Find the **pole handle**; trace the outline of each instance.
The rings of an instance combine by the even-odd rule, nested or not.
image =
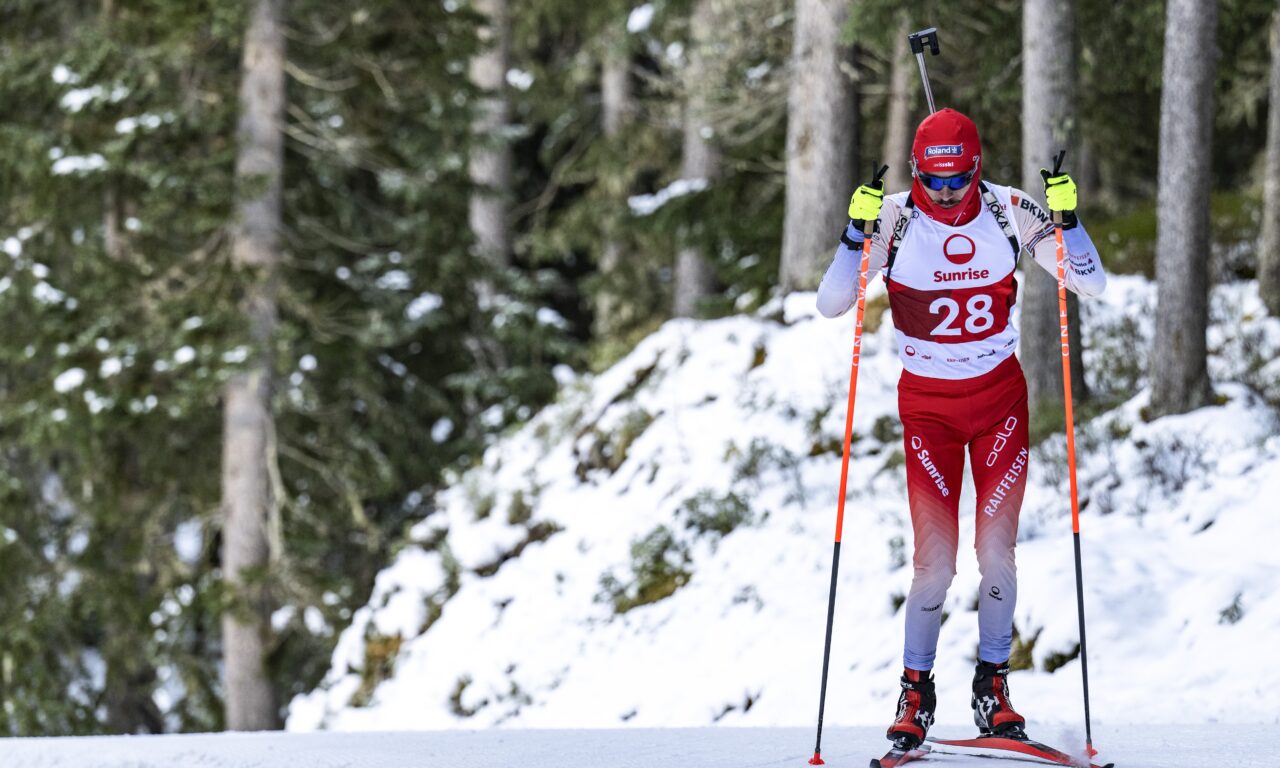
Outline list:
[[[1062,149],[1054,156],[1053,165],[1052,176],[1058,176],[1061,171],[1061,167],[1066,153],[1066,149]],[[1057,226],[1061,226],[1064,222],[1064,218],[1061,211],[1051,211],[1051,215],[1052,223]]]
[[[938,37],[936,28],[932,27],[908,35],[908,39],[912,52],[916,54],[923,54],[926,44],[933,55],[939,55],[940,51]]]
[[[875,219],[869,219],[863,223],[863,231],[864,237],[869,238],[875,233],[877,223]],[[881,185],[882,179],[888,169],[888,165],[882,165],[875,174],[870,186],[876,186]]]

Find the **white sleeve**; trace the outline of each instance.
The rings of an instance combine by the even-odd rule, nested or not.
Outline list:
[[[1066,287],[1078,295],[1086,297],[1098,296],[1105,290],[1106,278],[1099,254],[1082,223],[1078,223],[1074,228],[1063,230],[1063,242],[1065,253],[1065,263],[1064,274]],[[1042,240],[1034,249],[1034,260],[1056,280],[1057,276],[1057,262],[1056,239],[1050,237]]]
[[[1100,295],[1106,287],[1106,277],[1099,254],[1081,221],[1075,227],[1063,230],[1063,238],[1065,261],[1064,275],[1066,287],[1078,295],[1088,297]],[[1054,228],[1047,213],[1023,191],[1014,189],[1013,194],[1021,197],[1022,204],[1015,207],[1014,216],[1024,248],[1030,250],[1035,262],[1057,280],[1057,252]]]
[[[825,274],[818,289],[816,305],[822,315],[829,318],[835,318],[847,312],[856,303],[862,253],[860,249],[865,235],[849,222],[832,261]],[[879,229],[873,236],[867,276],[868,285],[883,266],[887,260],[887,233],[891,232],[899,207],[886,201],[879,219]]]

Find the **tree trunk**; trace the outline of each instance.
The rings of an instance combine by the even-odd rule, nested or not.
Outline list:
[[[1264,196],[1262,234],[1258,260],[1258,277],[1261,296],[1269,312],[1274,316],[1280,316],[1280,9],[1273,16],[1270,37],[1271,64],[1270,73],[1270,98],[1265,163]]]
[[[1206,332],[1208,316],[1208,281],[1210,170],[1216,52],[1217,3],[1203,3],[1196,0],[1171,0],[1167,3],[1159,141],[1157,262],[1157,303],[1150,371],[1152,388],[1150,414],[1155,416],[1185,412],[1207,404],[1212,396],[1206,361]]]
[[[681,178],[712,181],[720,175],[722,163],[719,151],[711,141],[714,133],[708,112],[708,90],[706,58],[711,40],[716,28],[716,0],[698,0],[691,19],[690,57],[686,73],[687,101],[685,110]],[[712,266],[699,246],[689,241],[680,247],[677,254],[673,291],[673,314],[677,317],[689,317],[695,314],[701,301],[712,294],[715,278]]]
[[[1039,192],[1044,186],[1039,170],[1051,166],[1051,157],[1063,148],[1068,150],[1067,168],[1073,156],[1079,161],[1075,82],[1074,29],[1074,3],[1069,0],[1025,0],[1023,20],[1023,127],[1022,188],[1029,192]],[[1037,436],[1061,428],[1065,423],[1061,346],[1061,322],[1057,280],[1029,259],[1024,262],[1021,322],[1021,360],[1027,377],[1030,418]],[[1067,295],[1073,399],[1078,402],[1088,399],[1084,377],[1078,303],[1074,294]]]
[[[788,102],[786,199],[781,264],[781,284],[784,292],[816,288],[847,217],[848,197],[854,185],[851,150],[857,143],[857,117],[853,108],[853,84],[839,65],[850,60],[850,50],[839,42],[848,12],[848,3],[838,0],[797,0]]]
[[[486,48],[471,60],[469,71],[472,83],[486,93],[478,102],[472,125],[473,143],[469,159],[469,174],[474,187],[470,200],[469,221],[475,240],[476,253],[497,270],[510,264],[511,236],[507,212],[511,195],[513,159],[510,146],[503,132],[509,126],[511,107],[505,80],[510,58],[510,16],[508,0],[475,0],[475,9],[488,18],[488,25],[481,31],[481,42]]]
[[[233,262],[252,276],[242,304],[255,350],[246,369],[228,381],[225,398],[222,489],[225,520],[222,538],[222,571],[233,602],[222,618],[226,724],[229,730],[261,730],[278,728],[278,707],[265,664],[270,628],[270,604],[265,580],[269,557],[267,520],[273,501],[268,471],[273,421],[271,408],[273,340],[276,322],[283,163],[283,130],[285,99],[285,42],[283,25],[285,0],[255,0],[244,47],[236,169],[238,218],[233,245]]]
[[[602,70],[602,116],[604,135],[611,139],[617,138],[631,110],[632,93],[630,79],[630,53],[625,35],[625,27],[618,27],[616,41],[606,49]]]
[[[602,68],[602,118],[604,135],[609,142],[616,143],[632,108],[632,96],[630,80],[630,52],[627,42],[627,31],[624,25],[617,25],[612,43],[607,46]],[[617,273],[623,257],[621,242],[614,236],[608,233],[603,244],[599,265],[600,286],[595,303],[595,334],[598,339],[611,336],[618,327],[619,293],[622,281]],[[624,190],[619,190],[618,206],[623,205]]]
[[[917,69],[917,65],[906,38],[912,31],[908,13],[902,12],[893,45],[887,111],[888,117],[881,161],[889,167],[885,177],[885,194],[891,194],[908,190],[911,183],[910,162],[910,149],[913,136],[911,101]],[[858,183],[863,183],[863,179],[854,179]]]

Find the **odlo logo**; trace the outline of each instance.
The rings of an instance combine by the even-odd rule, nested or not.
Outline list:
[[[1009,416],[997,434],[995,442],[986,460],[986,467],[993,467],[998,459],[1001,452],[1007,443],[1009,437],[1011,437],[1017,425],[1018,421],[1015,416]]]

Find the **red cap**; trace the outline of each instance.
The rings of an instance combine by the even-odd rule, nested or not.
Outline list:
[[[976,125],[965,115],[951,108],[944,108],[927,117],[918,127],[912,147],[912,155],[918,171],[930,174],[947,174],[968,172],[977,166],[981,159],[981,144]]]

